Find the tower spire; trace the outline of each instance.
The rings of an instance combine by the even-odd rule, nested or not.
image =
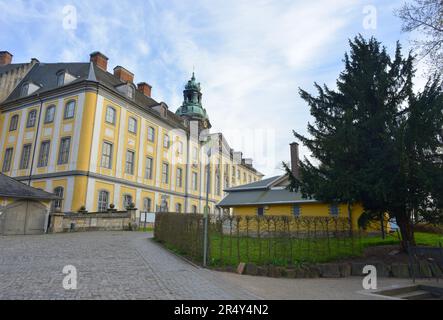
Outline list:
[[[202,97],[201,86],[199,82],[197,82],[195,75],[195,70],[193,70],[191,78],[187,83],[183,92],[184,100],[182,105],[176,112],[176,114],[189,120],[195,120],[200,121],[206,126],[210,126],[208,117],[206,111],[202,105]]]

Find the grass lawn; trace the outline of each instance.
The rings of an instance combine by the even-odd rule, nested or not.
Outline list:
[[[251,262],[259,265],[266,264],[271,264],[285,266],[289,264],[296,265],[307,262],[312,263],[325,262],[332,261],[343,258],[360,256],[365,248],[372,246],[389,245],[399,244],[400,242],[396,234],[388,235],[385,240],[378,236],[367,236],[353,239],[349,238],[337,239],[338,238],[306,239],[268,238],[236,237],[222,237],[218,234],[212,234],[210,238],[210,264],[214,266],[229,265],[237,266],[239,262]],[[439,246],[440,241],[443,245],[443,235],[427,233],[415,233],[417,245]]]

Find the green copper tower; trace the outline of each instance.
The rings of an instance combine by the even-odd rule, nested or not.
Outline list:
[[[184,99],[182,106],[176,111],[176,114],[190,121],[200,121],[204,128],[210,128],[210,124],[208,116],[205,110],[202,105],[202,95],[200,83],[197,82],[193,71],[192,77],[185,86],[185,90],[183,91]]]

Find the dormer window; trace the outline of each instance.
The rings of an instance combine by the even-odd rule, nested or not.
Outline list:
[[[62,86],[64,85],[65,77],[65,72],[59,72],[57,75],[57,86]]]
[[[131,99],[135,98],[134,97],[135,91],[134,87],[133,87],[130,85],[128,85],[128,97]]]
[[[21,96],[23,96],[23,97],[28,95],[29,89],[29,83],[25,83],[25,85],[24,83],[21,89]]]
[[[40,89],[40,86],[37,85],[31,82],[27,82],[22,85],[20,94],[21,94],[22,98],[23,97],[27,96],[35,92]]]
[[[134,99],[135,95],[135,87],[130,83],[126,83],[116,87],[117,90],[124,95],[130,99]]]
[[[57,86],[59,87],[65,85],[66,85],[77,79],[77,77],[72,75],[68,72],[65,70],[61,70],[56,73],[57,80]]]

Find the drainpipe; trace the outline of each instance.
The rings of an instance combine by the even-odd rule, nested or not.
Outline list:
[[[40,96],[40,94],[37,95],[37,96],[40,103],[38,119],[37,120],[37,127],[34,142],[33,150],[32,155],[31,166],[29,175],[28,180],[28,184],[30,187],[31,183],[35,156],[37,145],[40,127],[41,115],[42,115],[43,107],[43,102]]]

